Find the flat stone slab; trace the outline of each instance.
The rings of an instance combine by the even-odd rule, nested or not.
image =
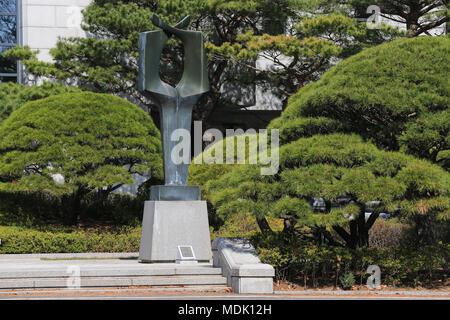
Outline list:
[[[138,252],[120,253],[105,253],[99,252],[101,253],[50,253],[28,254],[0,254],[0,261],[21,259],[28,260],[38,260],[42,258],[47,259],[65,259],[76,258],[95,259],[97,258],[104,259],[108,258],[113,259],[137,259],[139,254]]]
[[[126,260],[48,260],[29,260],[22,259],[11,261],[2,261],[0,264],[0,279],[17,278],[56,277],[68,277],[72,274],[68,271],[70,266],[78,266],[80,269],[80,277],[109,277],[132,276],[161,276],[196,275],[221,275],[221,268],[214,268],[210,263],[201,263],[194,265],[181,265],[173,263],[161,264],[140,264],[136,260],[132,261]]]
[[[209,263],[200,263],[193,265],[183,265],[172,263],[150,264],[140,264],[137,259],[129,260],[114,259],[104,260],[42,260],[42,256],[31,255],[18,257],[3,257],[0,261],[0,289],[29,288],[64,288],[68,285],[67,281],[73,274],[73,267],[79,268],[81,287],[141,286],[181,286],[204,285],[226,285],[226,278],[222,276],[221,268],[215,268]],[[61,255],[56,257],[61,259]]]
[[[206,275],[202,276],[183,276],[173,277],[167,276],[119,277],[82,277],[80,280],[80,287],[104,287],[143,286],[169,286],[212,285],[226,285],[226,278],[219,275]],[[34,288],[64,288],[68,287],[68,278],[21,278],[19,279],[0,279],[0,289]]]

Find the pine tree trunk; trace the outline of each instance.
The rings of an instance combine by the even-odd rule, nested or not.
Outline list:
[[[84,196],[84,191],[79,188],[74,194],[67,198],[63,198],[61,204],[62,208],[61,210],[63,214],[63,221],[65,225],[76,225],[81,212],[81,202]]]
[[[360,213],[358,217],[358,247],[367,247],[369,244],[369,239],[368,228],[366,227],[365,214],[365,206],[361,206]]]
[[[418,239],[418,243],[421,245],[432,245],[436,244],[436,234],[434,224],[433,217],[429,215],[421,215],[416,218],[416,232]]]
[[[283,233],[293,233],[294,231],[294,227],[296,223],[297,222],[295,217],[291,216],[288,217],[284,219],[284,224]]]
[[[263,234],[268,234],[273,232],[268,222],[265,217],[257,217],[256,220],[258,225],[260,229]]]
[[[355,220],[351,220],[353,221],[350,221],[350,241],[347,242],[347,246],[352,249],[356,249],[358,245],[359,240],[358,233],[358,228],[357,223]]]

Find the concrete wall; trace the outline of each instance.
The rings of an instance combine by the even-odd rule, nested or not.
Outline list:
[[[81,10],[85,8],[92,0],[22,0],[22,39],[23,45],[27,45],[34,49],[39,49],[40,51],[38,58],[43,61],[51,61],[49,50],[54,47],[59,37],[81,37],[86,36],[85,32],[81,29],[80,24],[82,19]]]

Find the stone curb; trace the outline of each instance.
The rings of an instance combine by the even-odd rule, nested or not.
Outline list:
[[[281,295],[345,295],[343,296],[350,295],[393,295],[426,296],[430,295],[435,296],[448,296],[450,299],[450,292],[423,291],[347,291],[349,292],[339,291],[274,291],[274,294]]]
[[[11,294],[29,294],[52,293],[63,293],[86,292],[150,292],[172,292],[207,291],[205,292],[216,291],[231,290],[231,288],[224,286],[217,286],[201,285],[199,286],[193,286],[186,288],[178,288],[180,287],[173,288],[169,287],[151,288],[138,288],[128,289],[124,288],[119,289],[103,288],[91,288],[69,289],[62,289],[54,288],[50,290],[34,289],[35,290],[12,289],[9,290],[5,289],[0,289],[0,295]]]

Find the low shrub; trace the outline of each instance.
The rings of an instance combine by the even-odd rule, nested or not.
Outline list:
[[[298,283],[303,283],[303,287],[332,286],[336,287],[343,284],[340,280],[351,272],[355,277],[355,281],[361,285],[365,284],[369,274],[365,273],[369,265],[377,265],[381,268],[382,284],[397,286],[410,286],[414,287],[442,283],[447,279],[449,271],[450,251],[450,245],[441,242],[437,245],[418,247],[403,246],[396,248],[364,248],[354,249],[325,245],[318,245],[312,241],[285,235],[281,233],[275,233],[267,237],[257,234],[250,239],[255,246],[262,262],[270,264],[275,268],[276,280],[286,280]]]
[[[85,219],[91,219],[95,221],[104,221],[113,225],[126,225],[135,227],[141,225],[145,199],[127,194],[113,193],[104,198],[100,195],[94,193],[87,199],[86,204],[85,215],[86,215]]]
[[[18,254],[41,253],[71,253],[94,252],[138,252],[141,233],[141,228],[121,228],[114,230],[105,231],[103,230],[67,228],[53,227],[40,229],[32,229],[20,227],[8,226],[0,226],[0,237],[1,241],[0,254]]]
[[[350,290],[356,282],[353,273],[349,272],[339,278],[340,284],[343,290]]]
[[[63,222],[59,208],[62,206],[61,199],[48,193],[40,192],[0,192],[0,225],[9,226],[20,226],[29,228]],[[140,225],[142,220],[143,206],[145,201],[142,197],[125,194],[113,193],[105,196],[102,192],[92,192],[83,199],[80,208],[80,219],[84,222],[93,222],[103,224],[136,226]]]
[[[15,225],[18,226],[31,227],[37,225],[41,225],[51,221],[57,220],[59,214],[56,209],[59,205],[59,199],[47,193],[41,192],[28,193],[26,192],[8,192],[0,191],[0,225],[9,226]]]

